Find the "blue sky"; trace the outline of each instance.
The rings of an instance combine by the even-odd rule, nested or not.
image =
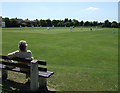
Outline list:
[[[59,19],[63,20],[64,18],[75,19],[79,20],[79,21],[83,20],[84,21],[97,21],[102,22],[106,20],[107,19],[111,21],[118,21],[118,2],[4,2],[1,3],[2,7],[2,17],[16,18],[14,17],[25,19],[27,18],[31,20],[38,19],[46,19],[50,18],[51,20],[55,19]]]

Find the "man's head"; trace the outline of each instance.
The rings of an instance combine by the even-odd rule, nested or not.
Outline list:
[[[18,46],[21,51],[25,51],[27,46],[27,45],[26,41],[22,40],[20,41]]]

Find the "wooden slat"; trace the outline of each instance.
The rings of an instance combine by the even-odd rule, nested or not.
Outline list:
[[[31,74],[29,72],[21,70],[19,69],[21,68],[17,67],[13,69],[9,68],[5,68],[5,65],[0,64],[0,68],[3,69],[4,69],[17,72],[23,73],[27,74],[25,73]],[[39,75],[38,73],[39,77],[49,78],[52,74],[53,76],[54,72],[46,71],[48,72],[40,71],[39,70]]]
[[[43,77],[48,78],[52,75],[54,74],[54,72],[46,71],[48,72],[39,71],[39,77]]]
[[[17,67],[13,69],[10,70],[12,71],[24,73],[29,73],[29,72],[22,70],[21,71],[19,67]]]
[[[26,64],[21,63],[17,63],[5,61],[0,61],[0,64],[4,64],[5,65],[18,67],[28,69],[30,70],[30,66]],[[47,69],[46,67],[38,67],[38,70],[41,71],[45,71],[46,73]]]
[[[38,64],[43,65],[47,65],[46,61],[37,60]]]
[[[19,61],[27,63],[29,63],[33,60],[29,59],[22,58],[16,57],[12,58],[8,58],[8,56],[4,55],[0,55],[1,60],[2,59],[3,59],[7,60],[6,59],[10,60]],[[38,64],[42,65],[46,65],[46,61],[38,60],[37,59]]]
[[[29,59],[21,58],[18,57],[10,58],[8,56],[4,55],[0,55],[0,58],[7,60],[5,59],[10,60],[19,61],[29,63],[33,60]]]
[[[8,57],[4,55],[0,55],[0,58],[3,59],[8,59]]]
[[[38,70],[41,71],[45,71],[46,73],[47,69],[46,67],[38,67]]]
[[[21,63],[17,63],[5,61],[0,61],[0,63],[5,65],[12,66],[19,67],[27,69],[31,69],[29,68],[31,67],[26,64]]]
[[[29,72],[21,70],[19,70],[21,69],[17,67],[13,69],[7,68],[5,69],[8,70],[16,72],[25,73],[25,74],[28,73],[29,73]]]
[[[7,65],[4,65],[0,64],[0,68],[3,69],[12,71],[24,73],[29,73],[29,72],[21,70],[20,69],[19,67],[14,68],[14,69],[7,67],[5,66]]]

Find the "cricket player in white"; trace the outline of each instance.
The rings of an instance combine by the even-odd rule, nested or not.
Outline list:
[[[47,30],[49,30],[49,27],[47,27]]]
[[[42,28],[42,26],[39,27]]]
[[[32,28],[34,28],[34,25],[32,25]]]
[[[90,28],[91,32],[92,30],[92,25]]]
[[[113,26],[113,33],[115,33],[114,28]]]
[[[22,27],[20,24],[20,29],[21,31],[21,27]]]
[[[53,28],[54,30],[54,26],[53,24]]]
[[[81,30],[82,32],[83,28],[81,25]]]
[[[72,33],[72,27],[70,25],[70,30]]]

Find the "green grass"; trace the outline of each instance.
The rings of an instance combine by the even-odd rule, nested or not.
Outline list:
[[[2,54],[6,55],[9,53],[14,51],[18,49],[17,45],[20,40],[26,40],[28,44],[28,48],[26,48],[31,50],[35,59],[44,60],[48,61],[47,62],[47,69],[56,73],[48,79],[48,86],[55,88],[56,90],[65,91],[117,91],[118,87],[118,32],[116,28],[114,35],[112,32],[112,28],[98,28],[97,31],[94,27],[93,31],[90,31],[89,28],[83,28],[82,32],[80,27],[78,27],[74,28],[71,33],[69,28],[59,27],[52,29],[48,30],[45,28],[39,29],[41,28],[37,27],[33,29],[30,27],[25,27],[21,29],[23,30],[19,30],[19,28],[3,28],[2,33],[2,40],[3,38],[2,49]],[[19,80],[23,78],[24,77],[20,77]],[[15,77],[10,77],[13,78]]]

